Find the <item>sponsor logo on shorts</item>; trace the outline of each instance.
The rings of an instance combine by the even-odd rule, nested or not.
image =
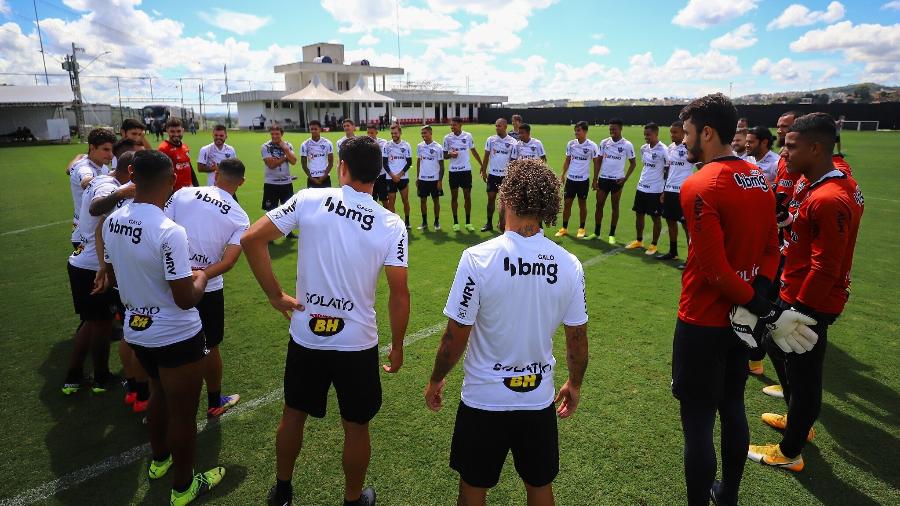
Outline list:
[[[344,205],[342,200],[333,201],[330,195],[323,204],[328,212],[336,214],[338,216],[360,223],[361,229],[367,231],[372,229],[374,221],[374,217],[373,210],[357,203],[356,208],[349,208]]]
[[[152,326],[153,320],[151,316],[147,314],[132,314],[128,321],[128,325],[132,330],[140,332],[146,330]]]
[[[141,221],[128,218],[127,223],[121,223],[116,219],[111,219],[108,223],[109,232],[126,236],[131,238],[131,241],[135,244],[140,244],[142,233]]]
[[[504,378],[503,382],[506,387],[512,391],[521,393],[530,392],[538,388],[542,381],[542,374],[530,374],[527,375]]]
[[[539,254],[537,259],[543,261],[531,262],[524,261],[520,256],[516,259],[515,263],[508,257],[504,258],[504,271],[509,272],[511,277],[520,276],[546,276],[546,280],[548,284],[555,284],[558,279],[558,264],[554,262],[550,263],[555,259],[553,255],[549,254]]]
[[[335,335],[342,331],[345,325],[344,319],[336,317],[316,314],[311,316],[308,324],[312,333],[320,337],[330,337]]]

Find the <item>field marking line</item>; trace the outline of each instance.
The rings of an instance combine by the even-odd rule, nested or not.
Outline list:
[[[876,200],[885,201],[895,203],[900,203],[900,200],[878,197],[868,196],[864,196],[865,199],[869,199]]]
[[[13,235],[30,231],[49,227],[66,223],[72,223],[71,219],[68,220],[64,220],[25,228],[0,233],[0,237],[1,236]]]

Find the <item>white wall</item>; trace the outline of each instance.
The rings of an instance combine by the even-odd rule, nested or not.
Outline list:
[[[32,134],[39,139],[47,139],[48,135],[46,120],[61,117],[55,113],[58,108],[50,106],[27,106],[23,107],[4,107],[0,108],[0,134],[4,134],[13,133],[18,127],[26,127],[31,130]]]
[[[265,101],[255,101],[251,102],[242,102],[238,103],[238,124],[239,128],[249,128],[255,125],[254,119],[262,114],[266,119],[266,127],[274,122],[284,126],[295,125],[299,122],[302,109],[302,104],[298,103],[293,103],[293,108],[284,108],[280,107],[281,103],[279,101],[279,108],[274,108],[274,101],[269,101],[273,107],[265,108]],[[290,122],[285,120],[290,119]]]

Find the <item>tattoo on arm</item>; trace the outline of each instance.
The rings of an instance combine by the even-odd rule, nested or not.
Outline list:
[[[566,327],[566,334],[567,364],[569,372],[569,378],[571,383],[576,386],[580,386],[582,382],[588,363],[588,346],[586,324],[572,327]]]

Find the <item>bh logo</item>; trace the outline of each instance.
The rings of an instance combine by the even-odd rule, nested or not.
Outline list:
[[[542,379],[542,374],[530,374],[528,375],[518,376],[506,378],[503,381],[505,386],[512,391],[521,393],[533,391],[540,386]]]

